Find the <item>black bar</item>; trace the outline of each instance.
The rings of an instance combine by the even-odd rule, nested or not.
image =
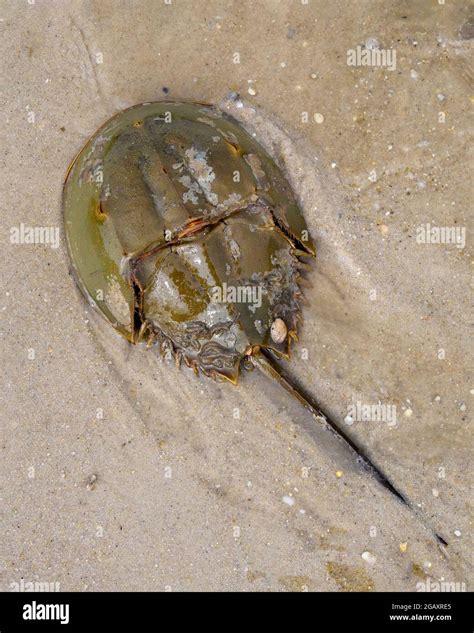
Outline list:
[[[97,633],[192,633],[199,631],[210,633],[314,633],[351,633],[355,631],[379,633],[422,631],[454,633],[472,633],[472,595],[467,593],[207,593],[30,593],[0,593],[0,633],[46,632]],[[41,616],[46,614],[58,616],[57,620],[24,619],[23,614]],[[59,610],[61,604],[69,606],[69,612]],[[39,605],[55,605],[49,612]]]

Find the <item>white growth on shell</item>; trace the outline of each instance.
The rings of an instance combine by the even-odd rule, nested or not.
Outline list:
[[[214,206],[218,204],[218,196],[211,191],[211,184],[215,179],[215,174],[212,168],[207,163],[205,151],[197,151],[193,146],[185,151],[185,154],[188,168],[201,188],[207,200]],[[188,186],[188,184],[182,183]]]

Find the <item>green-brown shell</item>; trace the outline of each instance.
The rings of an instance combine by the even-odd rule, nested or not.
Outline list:
[[[64,213],[68,246],[78,284],[88,299],[121,334],[133,342],[155,343],[205,374],[237,380],[241,360],[254,349],[263,347],[288,356],[291,336],[296,336],[299,315],[298,254],[314,254],[314,249],[302,214],[281,171],[260,145],[230,117],[206,104],[159,102],[135,106],[116,115],[95,133],[71,165],[64,188]],[[282,342],[271,327],[275,323],[289,333]]]

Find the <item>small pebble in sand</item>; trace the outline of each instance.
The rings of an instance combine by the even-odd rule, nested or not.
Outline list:
[[[419,74],[418,73],[416,70],[412,69],[410,72],[410,75],[412,79],[418,79]]]
[[[315,73],[311,73],[310,77],[312,78],[310,79],[315,79],[317,78],[317,74]]]
[[[237,108],[241,108],[243,107],[243,103],[241,99],[240,98],[239,93],[235,92],[236,91],[232,91],[227,94],[227,100],[233,102],[234,104]]]
[[[88,490],[93,490],[98,480],[98,478],[96,474],[92,474],[88,479],[86,486]]]
[[[283,503],[288,504],[286,505],[293,506],[295,503],[295,499],[292,497],[288,495],[284,495],[282,498]]]
[[[436,402],[439,402],[441,399],[442,398],[438,395],[437,394],[434,398],[435,403]]]
[[[315,113],[313,117],[315,122],[319,124],[321,124],[324,122],[324,118],[323,114],[319,113]]]
[[[403,542],[399,544],[399,548],[402,553],[406,552],[407,550],[408,544],[407,542]]]
[[[353,424],[354,420],[351,415],[347,415],[344,419],[344,422],[349,426]]]
[[[343,471],[339,470],[337,472],[336,470],[336,474],[335,472],[337,478],[341,478],[343,475]]]
[[[405,410],[404,415],[404,416],[408,418],[412,416],[413,412],[412,409],[409,408]]]
[[[273,322],[271,326],[271,330],[270,331],[272,340],[276,343],[283,343],[287,336],[288,331],[285,322],[280,318],[276,318]]]
[[[471,395],[474,395],[474,389],[471,389],[470,392]]]
[[[255,96],[257,94],[255,89],[253,87],[249,87],[248,89],[248,93],[252,96]]]
[[[440,497],[439,496],[439,490],[437,488],[433,488],[432,491],[433,496],[436,498]]]
[[[365,43],[365,47],[370,50],[379,49],[380,45],[377,39],[373,37],[369,37],[366,41]]]
[[[465,403],[461,403],[459,407],[460,410],[462,411],[466,411],[466,407],[467,408]]]
[[[438,100],[441,102],[445,100],[446,98],[446,96],[442,93],[438,93],[437,96]]]
[[[375,555],[368,551],[364,551],[361,555],[362,559],[371,565],[374,565],[376,561],[377,560]]]
[[[285,68],[287,66],[286,62],[281,62],[280,65],[281,68]]]
[[[459,529],[455,529],[457,530],[454,530],[454,534],[456,537],[460,537],[462,534],[462,533]]]

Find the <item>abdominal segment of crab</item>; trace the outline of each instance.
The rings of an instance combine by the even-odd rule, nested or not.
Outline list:
[[[173,354],[188,365],[213,377],[221,376],[235,382],[238,376],[240,363],[250,350],[264,347],[288,357],[291,337],[296,333],[300,310],[297,259],[287,238],[273,223],[272,215],[264,205],[255,204],[203,229],[191,237],[139,256],[131,264],[130,280],[136,294],[134,327],[136,340],[145,339],[150,343],[157,342],[164,354]],[[276,323],[284,323],[288,334],[279,338],[272,337],[272,324]]]

